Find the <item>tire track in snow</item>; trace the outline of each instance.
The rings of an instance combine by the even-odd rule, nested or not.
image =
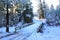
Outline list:
[[[24,40],[32,34],[34,33],[32,32],[33,33],[28,33],[30,34],[26,33],[22,35],[15,36],[15,37],[8,40]]]
[[[1,39],[0,40],[11,40],[17,37],[23,35],[21,33],[17,33],[17,34],[6,37],[5,37]]]

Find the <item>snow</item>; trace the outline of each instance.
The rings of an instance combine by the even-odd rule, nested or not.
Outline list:
[[[25,40],[60,40],[60,27],[58,26],[50,26],[44,25],[45,30],[44,28],[43,33],[39,33],[35,32],[29,37]]]
[[[27,15],[25,16],[30,18],[32,16],[29,14],[25,14]]]
[[[46,23],[44,22],[47,20],[43,19],[42,20],[38,19],[36,20],[34,17],[33,22],[34,20],[34,24],[31,25],[21,29],[22,30],[18,30],[18,33],[15,34],[7,37],[5,37],[1,39],[0,40],[60,40],[60,26],[52,26],[44,25],[43,33],[39,33],[41,32],[37,33],[37,29],[42,22]],[[10,27],[10,32],[14,32],[14,27]],[[1,34],[4,35],[4,33],[6,34],[8,34],[8,33],[3,32],[3,33],[0,33],[1,36]],[[19,22],[17,26],[20,26],[21,22],[20,24]],[[1,31],[3,31],[4,28],[3,28],[1,29],[0,30]]]

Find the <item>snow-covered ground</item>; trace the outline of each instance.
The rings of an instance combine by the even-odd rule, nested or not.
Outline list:
[[[46,26],[45,24],[44,28],[45,27],[43,31],[43,33],[39,33],[35,32],[29,37],[25,40],[60,40],[60,27],[58,25],[57,27],[55,26],[50,27],[52,26]]]
[[[37,19],[39,20],[34,19],[34,24],[27,27],[23,28],[20,30],[18,30],[18,33],[7,37],[5,37],[1,39],[0,40],[60,40],[60,27],[58,26],[52,26],[44,25],[43,33],[39,33],[41,32],[37,33],[37,29],[42,22],[46,22],[41,20]],[[13,31],[12,30],[14,31],[14,28],[13,28],[9,31]],[[19,25],[19,24],[18,23],[18,25]],[[0,30],[1,30],[1,29],[0,28]],[[7,34],[7,33],[6,32],[6,34]]]
[[[0,40],[7,39],[8,39],[8,40],[12,38],[14,38],[14,36],[17,36],[19,34],[19,35],[23,35],[22,38],[24,35],[27,36],[31,34],[35,31],[36,27],[38,27],[39,24],[40,26],[40,21],[38,20],[39,21],[35,20],[34,19],[34,24],[24,28],[23,27],[20,31],[19,29],[19,33],[16,34],[17,35],[11,36],[5,37]],[[4,28],[0,28],[1,31],[0,32],[1,32],[0,35],[4,35],[3,36],[8,34],[5,32],[6,28],[2,27]],[[10,32],[14,32],[15,28],[13,27],[8,28],[10,29]],[[19,23],[18,26],[20,25]],[[37,25],[37,23],[38,23],[38,24]],[[3,29],[4,29],[4,30],[3,31]],[[16,38],[16,40],[17,40],[17,39]]]

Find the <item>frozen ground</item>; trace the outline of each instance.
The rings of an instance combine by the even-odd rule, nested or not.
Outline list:
[[[21,29],[22,30],[18,30],[18,33],[7,37],[5,37],[1,39],[0,40],[60,40],[60,26],[52,26],[44,25],[43,33],[37,33],[37,29],[42,22],[46,22],[41,20],[39,22],[39,18],[38,20],[34,20],[34,22],[35,24],[29,26]],[[14,31],[14,28],[13,28],[9,31]],[[6,34],[8,34],[7,32]],[[1,29],[0,28],[0,30],[1,30]],[[4,33],[5,33],[5,32],[4,31]],[[2,35],[3,35],[3,34],[2,33]]]
[[[25,40],[60,40],[60,27],[58,25],[57,27],[53,26],[52,27],[50,26],[48,27],[46,27],[43,31],[43,33],[39,33],[35,32],[29,37]]]

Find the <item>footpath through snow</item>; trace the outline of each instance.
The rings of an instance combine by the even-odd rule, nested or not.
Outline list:
[[[0,40],[24,40],[34,33],[39,26],[41,22],[38,20],[39,21],[35,20],[34,21],[35,24],[29,26],[21,29],[22,30],[19,30],[17,34],[6,37],[5,37],[1,39]],[[11,31],[12,31],[12,30],[11,29]]]
[[[37,33],[37,29],[42,22],[45,22],[43,21],[39,20],[41,21],[37,20],[34,20],[34,22],[35,24],[29,26],[21,29],[22,30],[19,30],[17,34],[10,36],[0,39],[1,40],[60,40],[60,26],[52,26],[44,25],[43,33]]]

